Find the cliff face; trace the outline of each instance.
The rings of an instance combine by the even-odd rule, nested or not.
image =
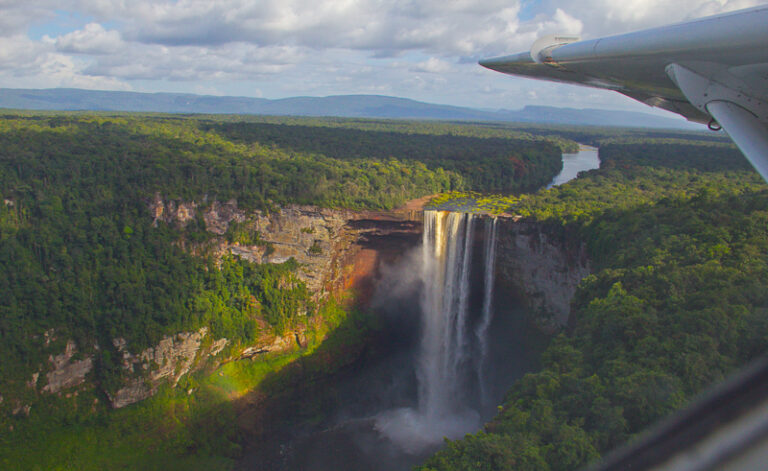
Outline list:
[[[194,202],[165,201],[159,194],[147,206],[155,225],[165,223],[183,227],[201,216],[213,238],[207,248],[219,257],[231,254],[256,263],[282,263],[292,257],[301,265],[297,276],[303,281],[318,300],[351,288],[357,292],[356,301],[364,304],[372,291],[373,281],[382,261],[393,259],[418,242],[420,230],[419,216],[415,211],[359,212],[325,209],[307,206],[289,206],[268,214],[257,211],[249,212],[239,209],[236,201],[221,202],[215,201],[204,206]],[[113,408],[120,408],[152,396],[162,384],[176,385],[183,376],[204,367],[214,367],[224,361],[255,356],[271,352],[285,352],[306,346],[304,327],[280,337],[267,333],[253,345],[244,346],[225,358],[220,354],[229,343],[227,338],[213,339],[205,327],[193,332],[182,332],[162,338],[158,344],[139,352],[131,352],[124,338],[112,339],[112,345],[119,355],[120,367],[124,373],[121,388],[107,394]],[[26,385],[37,393],[71,395],[81,388],[94,387],[88,376],[94,368],[94,355],[79,352],[75,341],[67,340],[62,352],[57,354],[51,342],[57,335],[50,330],[41,341],[55,351],[49,356],[48,365],[40,365]],[[243,243],[229,233],[233,227],[250,236]],[[15,413],[27,413],[24,405],[20,403]],[[193,252],[202,248],[189,246]]]
[[[93,360],[91,356],[87,356],[82,359],[78,360],[74,358],[77,351],[75,341],[69,340],[66,344],[64,352],[56,356],[50,355],[49,359],[51,370],[46,373],[46,379],[47,383],[42,387],[42,391],[48,393],[55,393],[59,391],[77,386],[84,382],[88,373],[93,369]]]
[[[267,214],[260,211],[247,212],[238,208],[236,201],[221,202],[215,201],[203,209],[196,202],[183,202],[165,201],[157,194],[149,206],[155,224],[163,222],[184,227],[200,213],[205,222],[206,230],[216,236],[214,252],[219,256],[232,254],[255,263],[282,263],[293,257],[301,266],[298,276],[314,294],[321,296],[339,275],[339,259],[356,240],[356,235],[345,229],[347,222],[355,217],[356,213],[343,210],[333,210],[307,206],[288,206]],[[232,237],[224,237],[235,223],[242,232],[249,234],[252,241],[239,241]]]
[[[384,242],[404,238],[410,244],[418,241],[418,224],[411,221],[412,212],[362,213],[343,210],[331,210],[308,206],[289,206],[267,214],[257,211],[247,212],[238,208],[236,201],[221,202],[215,201],[203,208],[195,202],[164,201],[159,194],[148,205],[155,224],[164,223],[184,226],[199,216],[205,221],[206,230],[214,236],[212,244],[214,254],[219,257],[231,254],[255,263],[282,263],[293,257],[300,265],[298,276],[318,299],[351,288],[363,294],[357,300],[364,302],[381,261],[394,257],[393,253],[405,251],[407,247],[395,248]],[[114,346],[122,356],[122,367],[125,372],[124,386],[109,396],[113,407],[120,408],[152,396],[162,384],[169,383],[175,386],[183,375],[207,365],[214,366],[223,361],[254,356],[270,352],[286,352],[306,345],[305,329],[300,328],[283,336],[266,335],[253,345],[245,346],[228,358],[217,358],[228,343],[228,339],[209,339],[207,329],[203,328],[196,332],[183,332],[163,339],[155,346],[138,353],[129,352],[124,339],[113,339]],[[235,237],[226,237],[232,227],[251,235],[249,243],[242,243]]]
[[[257,263],[281,263],[293,256],[301,265],[299,276],[319,300],[343,291],[355,290],[355,302],[365,305],[373,292],[381,263],[393,261],[421,242],[421,213],[413,208],[387,212],[366,212],[338,211],[305,206],[289,206],[269,214],[240,210],[235,201],[210,203],[204,207],[195,203],[164,201],[158,194],[149,204],[149,211],[156,224],[165,223],[183,226],[201,216],[213,238],[207,247],[217,256],[232,254]],[[567,324],[570,311],[570,302],[581,279],[589,273],[589,265],[584,248],[579,243],[559,240],[534,224],[502,219],[499,224],[497,256],[498,283],[502,289],[512,290],[535,311],[532,320],[546,331],[551,332]],[[112,406],[117,409],[152,396],[162,384],[176,385],[183,376],[204,367],[214,367],[222,362],[272,352],[285,352],[306,346],[306,336],[302,327],[281,337],[267,334],[254,343],[229,352],[226,358],[221,353],[229,343],[227,338],[213,339],[206,328],[191,332],[182,332],[162,338],[158,344],[139,352],[131,352],[124,339],[112,338],[112,346],[119,354],[120,366],[124,372],[122,387],[108,395]],[[79,388],[94,387],[89,378],[95,363],[93,356],[79,351],[74,341],[61,339],[58,344],[64,351],[50,353],[47,365],[40,365],[26,386],[41,394],[75,394]],[[247,243],[242,243],[228,235],[233,226],[256,236]],[[44,343],[48,345],[56,333],[46,333]],[[99,350],[96,345],[85,350]]]
[[[516,222],[511,219],[501,219],[499,228],[497,254],[497,266],[499,282],[503,288],[514,291],[523,302],[533,311],[531,319],[537,326],[546,332],[551,333],[567,325],[570,313],[570,303],[581,280],[590,273],[590,266],[584,245],[574,240],[563,240],[553,236],[536,223]]]
[[[168,382],[175,386],[183,375],[187,374],[195,365],[205,361],[209,357],[214,357],[227,345],[227,339],[220,339],[205,348],[201,348],[201,343],[207,335],[207,328],[202,328],[195,332],[185,332],[172,336],[165,337],[155,346],[147,349],[134,356],[126,347],[126,341],[121,338],[113,339],[113,343],[118,352],[122,355],[121,364],[126,376],[125,386],[109,396],[113,408],[119,408],[137,402],[153,395],[161,384]]]

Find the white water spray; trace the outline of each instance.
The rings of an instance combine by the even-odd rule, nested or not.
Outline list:
[[[481,402],[484,406],[489,400],[486,389],[485,372],[485,362],[488,352],[488,341],[487,334],[492,318],[493,313],[492,309],[493,289],[495,278],[495,255],[497,224],[497,218],[493,217],[485,220],[484,263],[484,293],[481,320],[475,332],[478,341],[480,352],[477,364],[477,373],[481,399]]]
[[[463,360],[467,357],[466,326],[469,292],[469,275],[471,264],[473,218],[471,214],[449,212],[424,211],[424,219],[422,276],[425,283],[421,301],[423,316],[421,348],[417,372],[419,383],[419,409],[430,421],[456,413],[461,407],[464,391],[461,371]]]
[[[422,243],[421,277],[424,285],[421,297],[422,323],[422,335],[416,372],[418,381],[418,409],[399,409],[382,414],[377,421],[377,429],[407,450],[415,452],[427,446],[439,444],[443,437],[458,438],[480,426],[480,414],[472,408],[471,391],[478,391],[473,381],[484,378],[481,371],[488,348],[485,338],[490,324],[492,311],[490,297],[493,293],[493,259],[495,252],[496,218],[486,220],[485,234],[483,307],[480,319],[472,316],[469,308],[475,215],[443,211],[424,211],[424,229]],[[480,395],[486,394],[480,384]]]

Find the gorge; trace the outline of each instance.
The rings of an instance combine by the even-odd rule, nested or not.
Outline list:
[[[258,469],[266,464],[271,469],[329,470],[334,469],[406,469],[421,462],[441,446],[444,437],[457,438],[475,430],[496,413],[496,406],[512,383],[526,372],[534,370],[547,337],[530,323],[533,313],[506,280],[494,280],[494,237],[513,223],[465,213],[424,211],[425,224],[421,246],[414,244],[397,258],[380,267],[370,308],[381,323],[372,352],[346,371],[306,386],[306,391],[287,399],[292,407],[278,407],[283,412],[271,418],[267,434],[254,439],[239,469]],[[301,408],[309,404],[323,404],[323,410],[308,418]]]
[[[260,469],[266,462],[269,469],[302,470],[406,469],[421,462],[442,445],[444,437],[455,439],[474,431],[497,413],[496,407],[512,383],[528,371],[535,369],[546,338],[542,332],[550,332],[568,322],[569,302],[581,278],[590,272],[584,251],[576,242],[558,241],[543,228],[489,215],[424,209],[420,246],[412,241],[377,269],[370,307],[383,321],[384,342],[376,357],[365,359],[352,370],[310,391],[333,396],[334,411],[324,411],[319,423],[290,426],[275,434],[280,425],[273,424],[271,440],[261,437],[241,463],[240,470]],[[320,401],[317,397],[302,396],[291,403]],[[273,419],[294,424],[300,419],[281,416]]]
[[[717,137],[603,130],[514,128],[494,125],[86,115],[10,116],[0,121],[0,164],[3,199],[0,216],[0,465],[4,469],[270,469],[375,469],[470,470],[475,462],[494,469],[573,470],[620,444],[765,349],[766,197],[763,182],[740,155]],[[554,179],[580,141],[600,148],[600,167],[563,186]],[[478,204],[445,208],[460,195]],[[442,436],[460,437],[443,445]]]

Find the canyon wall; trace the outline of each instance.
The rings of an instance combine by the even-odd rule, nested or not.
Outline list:
[[[364,305],[370,299],[380,265],[395,259],[420,241],[421,224],[419,213],[413,211],[363,212],[324,209],[310,206],[288,206],[269,213],[239,209],[235,200],[201,205],[195,202],[166,201],[158,193],[147,205],[154,225],[169,224],[184,227],[195,219],[202,218],[212,238],[202,246],[180,241],[191,252],[211,251],[216,257],[233,255],[255,263],[282,263],[293,257],[300,265],[296,276],[304,282],[318,301],[355,290],[354,302]],[[215,367],[223,362],[270,353],[289,351],[307,346],[306,326],[301,326],[281,336],[266,332],[252,345],[239,346],[223,353],[230,340],[212,338],[207,328],[165,336],[155,345],[138,352],[132,352],[124,338],[111,339],[123,377],[122,386],[106,394],[113,408],[120,408],[152,396],[162,384],[176,385],[183,376],[205,367]],[[89,353],[79,351],[73,339],[60,339],[52,329],[40,339],[42,348],[51,353],[46,364],[40,365],[25,386],[34,394],[77,395],[79,388],[93,388],[94,384],[90,379],[95,365],[94,352],[100,350],[98,345],[88,346]],[[255,236],[245,243],[228,236],[232,226]],[[29,406],[20,400],[13,414],[29,414]]]
[[[511,290],[531,311],[531,321],[542,330],[548,333],[552,333],[568,325],[571,301],[581,280],[590,273],[590,265],[585,247],[580,241],[557,235],[536,223],[517,221],[511,218],[501,218],[498,235],[497,260],[497,272],[500,289]]]
[[[256,263],[281,263],[292,257],[301,264],[297,276],[305,282],[317,301],[354,290],[354,302],[364,305],[371,299],[380,265],[393,261],[421,243],[421,212],[412,209],[384,212],[359,212],[303,206],[290,206],[268,213],[238,209],[236,201],[214,202],[202,206],[193,202],[165,201],[159,194],[147,205],[154,224],[172,224],[182,227],[201,217],[212,237],[204,247],[181,241],[192,252],[208,250],[220,257],[231,254]],[[583,244],[555,236],[537,224],[500,217],[497,244],[497,281],[499,289],[510,290],[532,310],[531,321],[545,331],[551,333],[567,325],[571,300],[581,279],[589,273],[589,264]],[[119,367],[124,372],[121,386],[107,394],[113,408],[123,407],[151,396],[164,384],[176,385],[183,376],[205,367],[215,367],[223,362],[274,352],[286,352],[306,346],[306,325],[282,336],[266,333],[253,344],[228,348],[229,339],[213,338],[206,328],[163,337],[157,344],[133,353],[124,339],[114,338],[111,345],[118,354]],[[96,361],[92,352],[98,352],[99,345],[90,345],[81,352],[73,339],[57,338],[55,331],[48,331],[41,340],[44,351],[50,352],[47,363],[38,366],[26,386],[35,394],[73,395],[81,388],[93,388],[92,374]],[[249,244],[227,236],[232,224],[257,236]],[[28,408],[20,401],[14,413],[28,413]]]

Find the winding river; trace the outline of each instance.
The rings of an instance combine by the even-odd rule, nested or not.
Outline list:
[[[550,183],[546,188],[550,188],[561,185],[573,179],[578,177],[579,172],[600,168],[600,161],[597,148],[580,144],[578,153],[564,153],[562,156],[563,166],[562,170]]]

